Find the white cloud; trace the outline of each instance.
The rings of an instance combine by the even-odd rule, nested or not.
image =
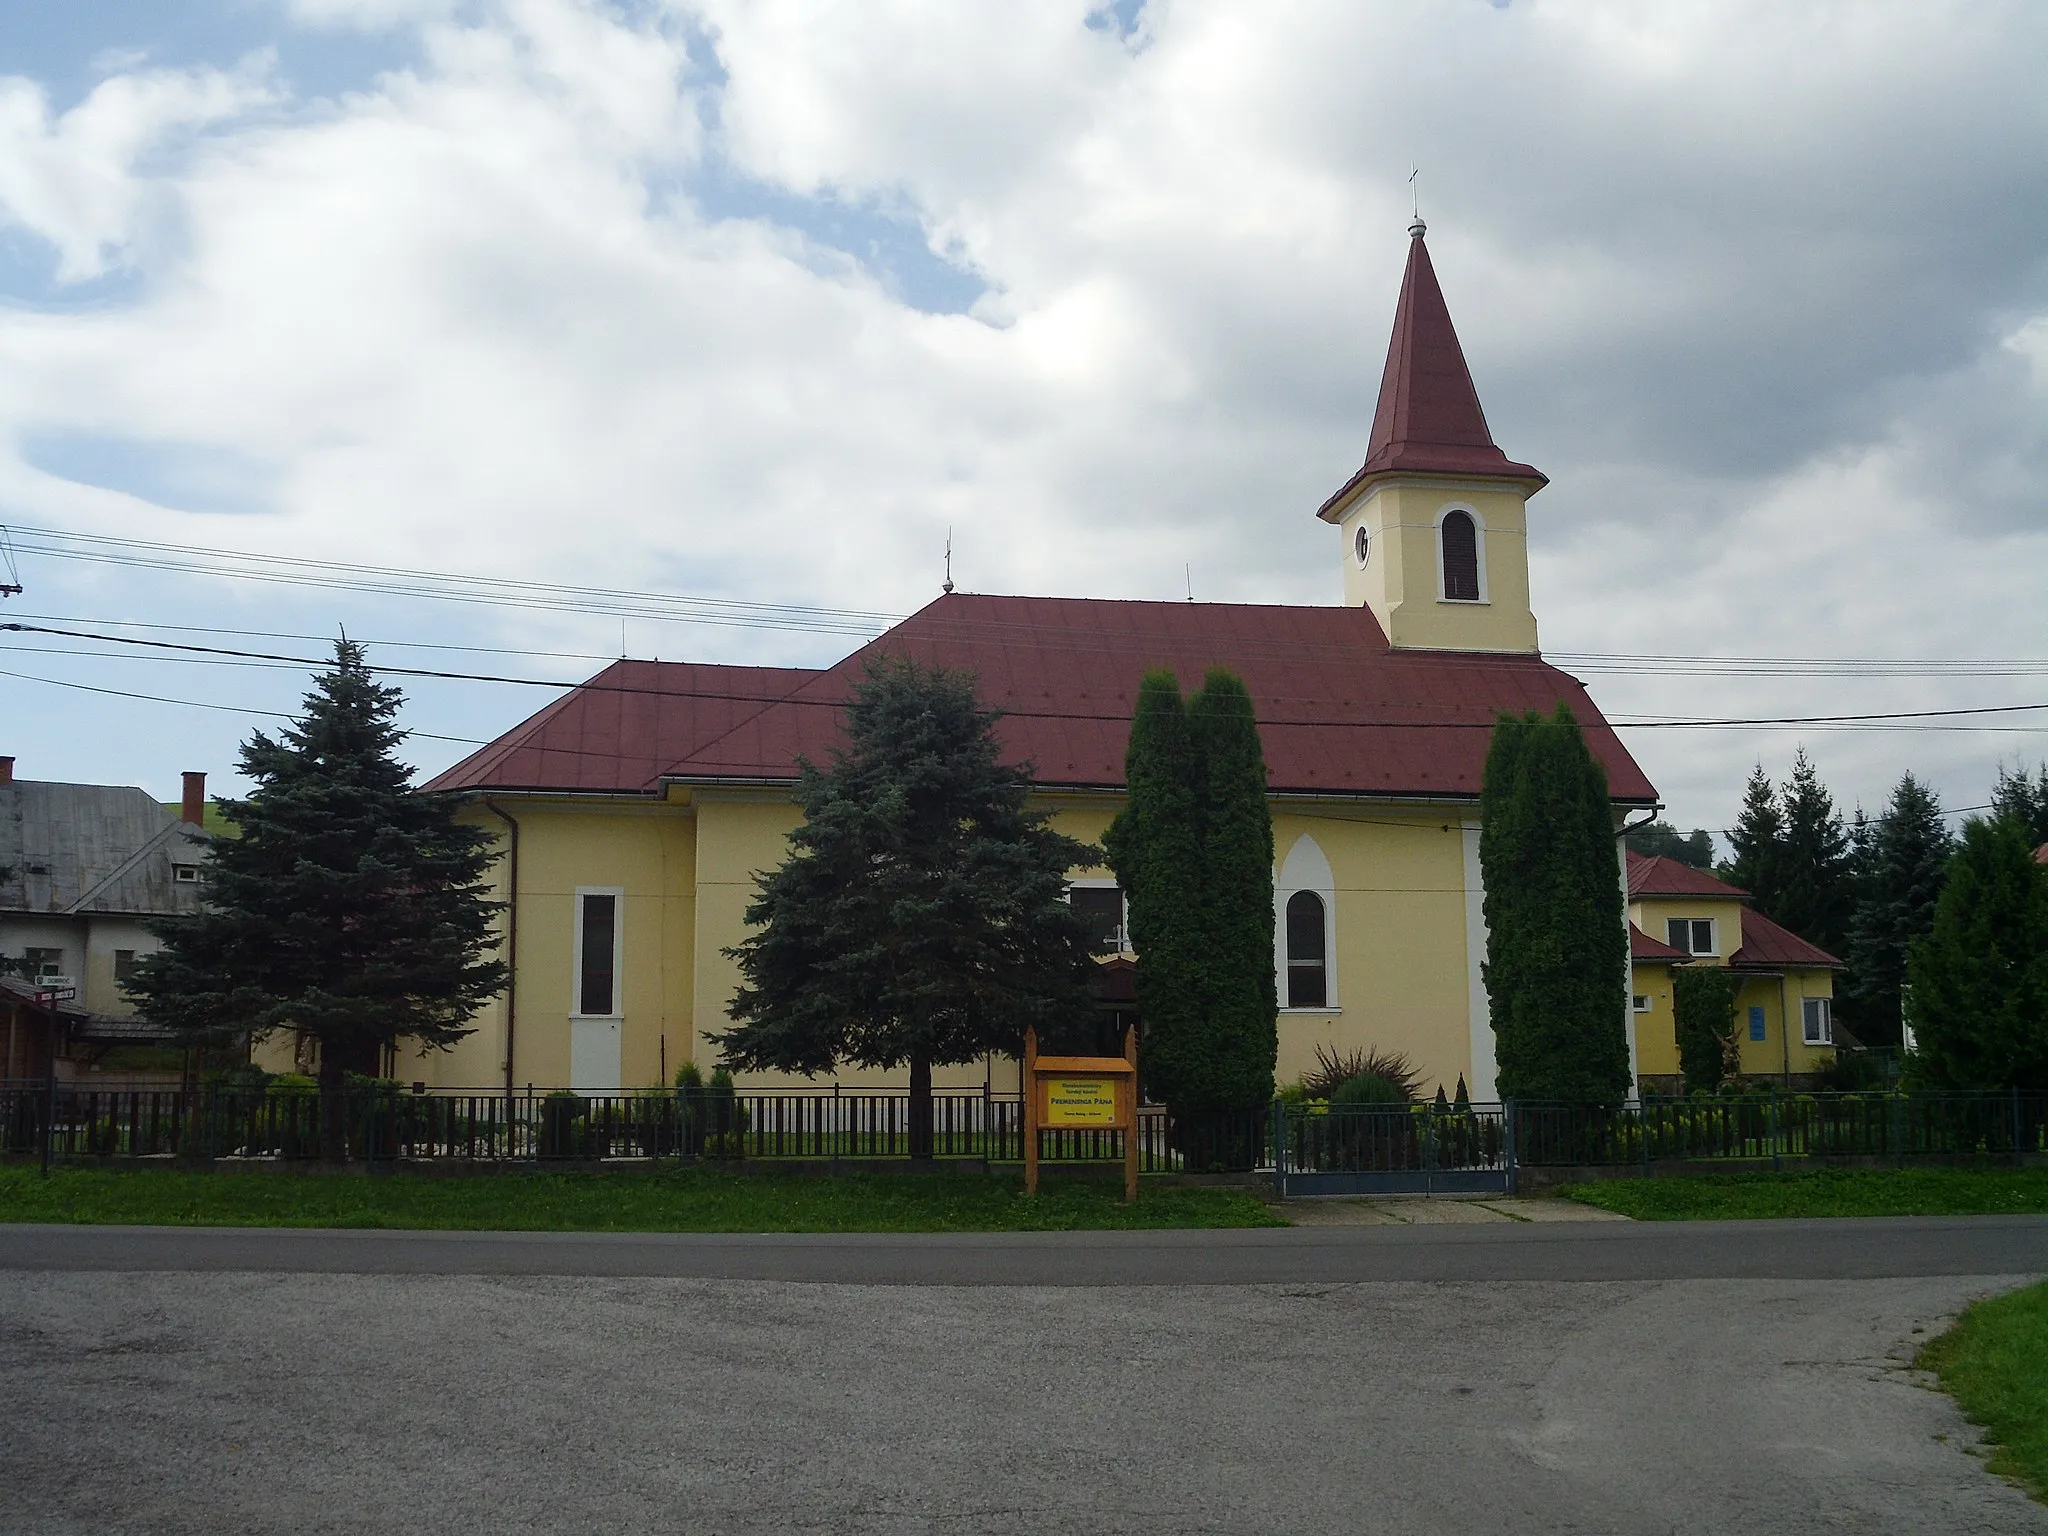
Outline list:
[[[270,98],[262,78],[267,62],[258,57],[233,70],[119,72],[98,85],[80,104],[54,116],[46,89],[22,77],[0,77],[0,217],[48,241],[58,251],[57,277],[67,283],[100,276],[135,239],[148,210],[164,191],[151,177],[146,159],[176,135],[238,116]],[[123,59],[105,58],[104,63],[121,66]]]
[[[2042,523],[2048,244],[2037,213],[2048,105],[2029,78],[2048,20],[2026,5],[1373,6],[1154,1],[1136,38],[1087,25],[1090,5],[497,2],[290,0],[302,23],[411,30],[418,62],[344,98],[264,114],[258,75],[122,73],[60,118],[31,82],[0,85],[0,204],[52,243],[67,281],[126,259],[145,280],[136,297],[85,311],[0,309],[0,495],[23,519],[343,558],[903,611],[931,596],[948,525],[962,585],[990,590],[1177,596],[1187,565],[1203,598],[1334,601],[1338,552],[1312,509],[1361,457],[1406,238],[1408,167],[1419,162],[1436,259],[1498,436],[1555,479],[1534,507],[1539,617],[1554,649],[1744,654],[2048,654]],[[830,209],[900,215],[989,286],[972,315],[923,313],[855,235],[827,244]],[[268,486],[270,512],[229,518],[203,497],[86,482],[75,444],[101,439],[221,456],[236,487]],[[1753,753],[1791,753],[1789,736],[1644,737],[1644,758],[1686,821],[1727,820]],[[1815,757],[1866,803],[1907,764],[1938,764],[1959,787],[2024,738],[1932,734],[1813,739]],[[1814,700],[1806,682],[1597,679],[1609,707],[1663,713],[1793,713]],[[788,655],[813,642],[725,631],[693,638],[700,655]],[[1859,708],[1938,695],[1931,686],[1819,685]],[[537,619],[545,638],[612,645],[611,625]],[[776,194],[735,218],[733,186]]]

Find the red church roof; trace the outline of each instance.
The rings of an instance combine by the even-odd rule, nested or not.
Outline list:
[[[1211,665],[1235,671],[1252,693],[1275,792],[1476,799],[1491,726],[1500,711],[1551,710],[1561,699],[1581,721],[1618,802],[1651,804],[1656,792],[1577,680],[1533,656],[1392,650],[1369,609],[1143,602],[950,594],[939,599],[837,665],[821,672],[621,662],[434,780],[429,788],[655,791],[663,781],[778,783],[794,779],[799,757],[822,763],[839,743],[842,707],[871,656],[898,655],[975,673],[982,702],[1006,712],[998,728],[1011,760],[1030,760],[1044,786],[1120,789],[1133,700],[1145,670],[1169,666],[1191,690]]]
[[[1470,372],[1434,271],[1419,220],[1411,229],[1411,243],[1366,458],[1360,469],[1324,503],[1318,514],[1335,521],[1335,510],[1360,483],[1379,474],[1405,472],[1508,477],[1547,483],[1546,477],[1529,465],[1510,461],[1493,441]]]

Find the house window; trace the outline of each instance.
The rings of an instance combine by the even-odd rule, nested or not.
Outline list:
[[[1673,947],[1694,956],[1715,956],[1718,952],[1715,941],[1714,920],[1673,918],[1667,921],[1667,942]]]
[[[1471,515],[1463,511],[1453,511],[1443,516],[1440,526],[1443,598],[1455,601],[1478,601],[1480,597],[1479,560],[1476,524]]]
[[[1766,1040],[1766,1020],[1765,1009],[1759,1005],[1751,1005],[1748,1010],[1748,1034],[1751,1042],[1762,1042]]]
[[[1642,994],[1635,994],[1632,998],[1632,1010],[1637,1013],[1647,1013],[1651,1011],[1652,1004],[1650,996]]]
[[[47,978],[65,976],[64,950],[55,948],[29,948],[24,951],[25,971],[31,979],[39,981]]]
[[[198,883],[200,876],[200,872],[198,866],[180,864],[173,866],[173,878],[175,883]]]
[[[1802,1002],[1803,1042],[1810,1046],[1828,1046],[1833,1044],[1831,1000],[1826,998],[1805,998]]]
[[[1287,968],[1286,983],[1286,1006],[1290,1008],[1324,1008],[1328,1001],[1325,905],[1322,897],[1312,891],[1298,891],[1288,898],[1285,910]]]
[[[621,892],[580,890],[577,894],[577,1014],[588,1017],[618,1017],[619,924],[618,913]]]
[[[1129,948],[1126,927],[1124,893],[1115,886],[1075,886],[1070,891],[1071,903],[1087,922],[1091,937],[1091,949],[1098,954],[1118,954]]]
[[[125,987],[134,977],[137,959],[137,952],[131,949],[115,949],[113,956],[114,979],[117,985]]]

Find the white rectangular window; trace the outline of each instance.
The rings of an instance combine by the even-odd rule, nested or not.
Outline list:
[[[137,960],[137,952],[131,949],[116,949],[113,953],[113,962],[114,978],[117,984],[124,986],[133,979]]]
[[[25,950],[25,971],[32,980],[65,976],[64,950],[55,948],[31,948]]]
[[[1810,1046],[1825,1046],[1833,1044],[1831,1000],[1826,998],[1805,998],[1802,1003],[1803,1041]]]
[[[575,894],[575,1015],[582,1017],[612,1018],[620,1016],[621,927],[620,916],[623,892],[615,888],[578,888]]]
[[[198,883],[201,874],[198,866],[178,864],[173,866],[173,878],[176,883]]]
[[[1715,922],[1708,919],[1673,918],[1667,920],[1667,942],[1673,947],[1694,956],[1713,956],[1718,954],[1715,938]]]
[[[1647,995],[1637,994],[1632,997],[1632,1007],[1634,1012],[1645,1013],[1651,1011],[1651,998]]]

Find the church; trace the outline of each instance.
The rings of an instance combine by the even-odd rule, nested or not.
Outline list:
[[[778,866],[798,815],[789,794],[801,760],[826,761],[851,689],[878,653],[972,672],[1011,758],[1034,764],[1037,801],[1066,834],[1097,844],[1120,806],[1132,701],[1145,671],[1169,666],[1191,690],[1211,666],[1236,672],[1252,692],[1267,760],[1276,851],[1273,961],[1280,1002],[1278,1079],[1298,1077],[1323,1049],[1405,1052],[1430,1090],[1465,1080],[1475,1101],[1495,1097],[1494,1043],[1480,970],[1485,950],[1477,804],[1491,725],[1501,712],[1571,707],[1608,775],[1616,825],[1655,810],[1658,794],[1578,682],[1542,659],[1529,583],[1528,506],[1547,478],[1494,444],[1417,220],[1364,463],[1317,508],[1342,568],[1343,606],[1311,607],[946,594],[830,668],[804,669],[620,660],[431,781],[426,788],[462,794],[465,817],[495,829],[505,855],[496,867],[512,984],[452,1052],[400,1055],[395,1075],[436,1085],[612,1091],[657,1085],[690,1059],[709,1073],[738,975],[724,951],[740,939],[757,872]],[[1095,919],[1108,1002],[1129,997],[1130,956],[1114,876],[1094,867],[1072,871],[1073,899]],[[1016,1086],[1018,1064],[1001,1059],[936,1072],[937,1084]],[[842,1082],[882,1086],[889,1075],[847,1070]],[[1633,1069],[1638,1013],[1628,1014]]]

